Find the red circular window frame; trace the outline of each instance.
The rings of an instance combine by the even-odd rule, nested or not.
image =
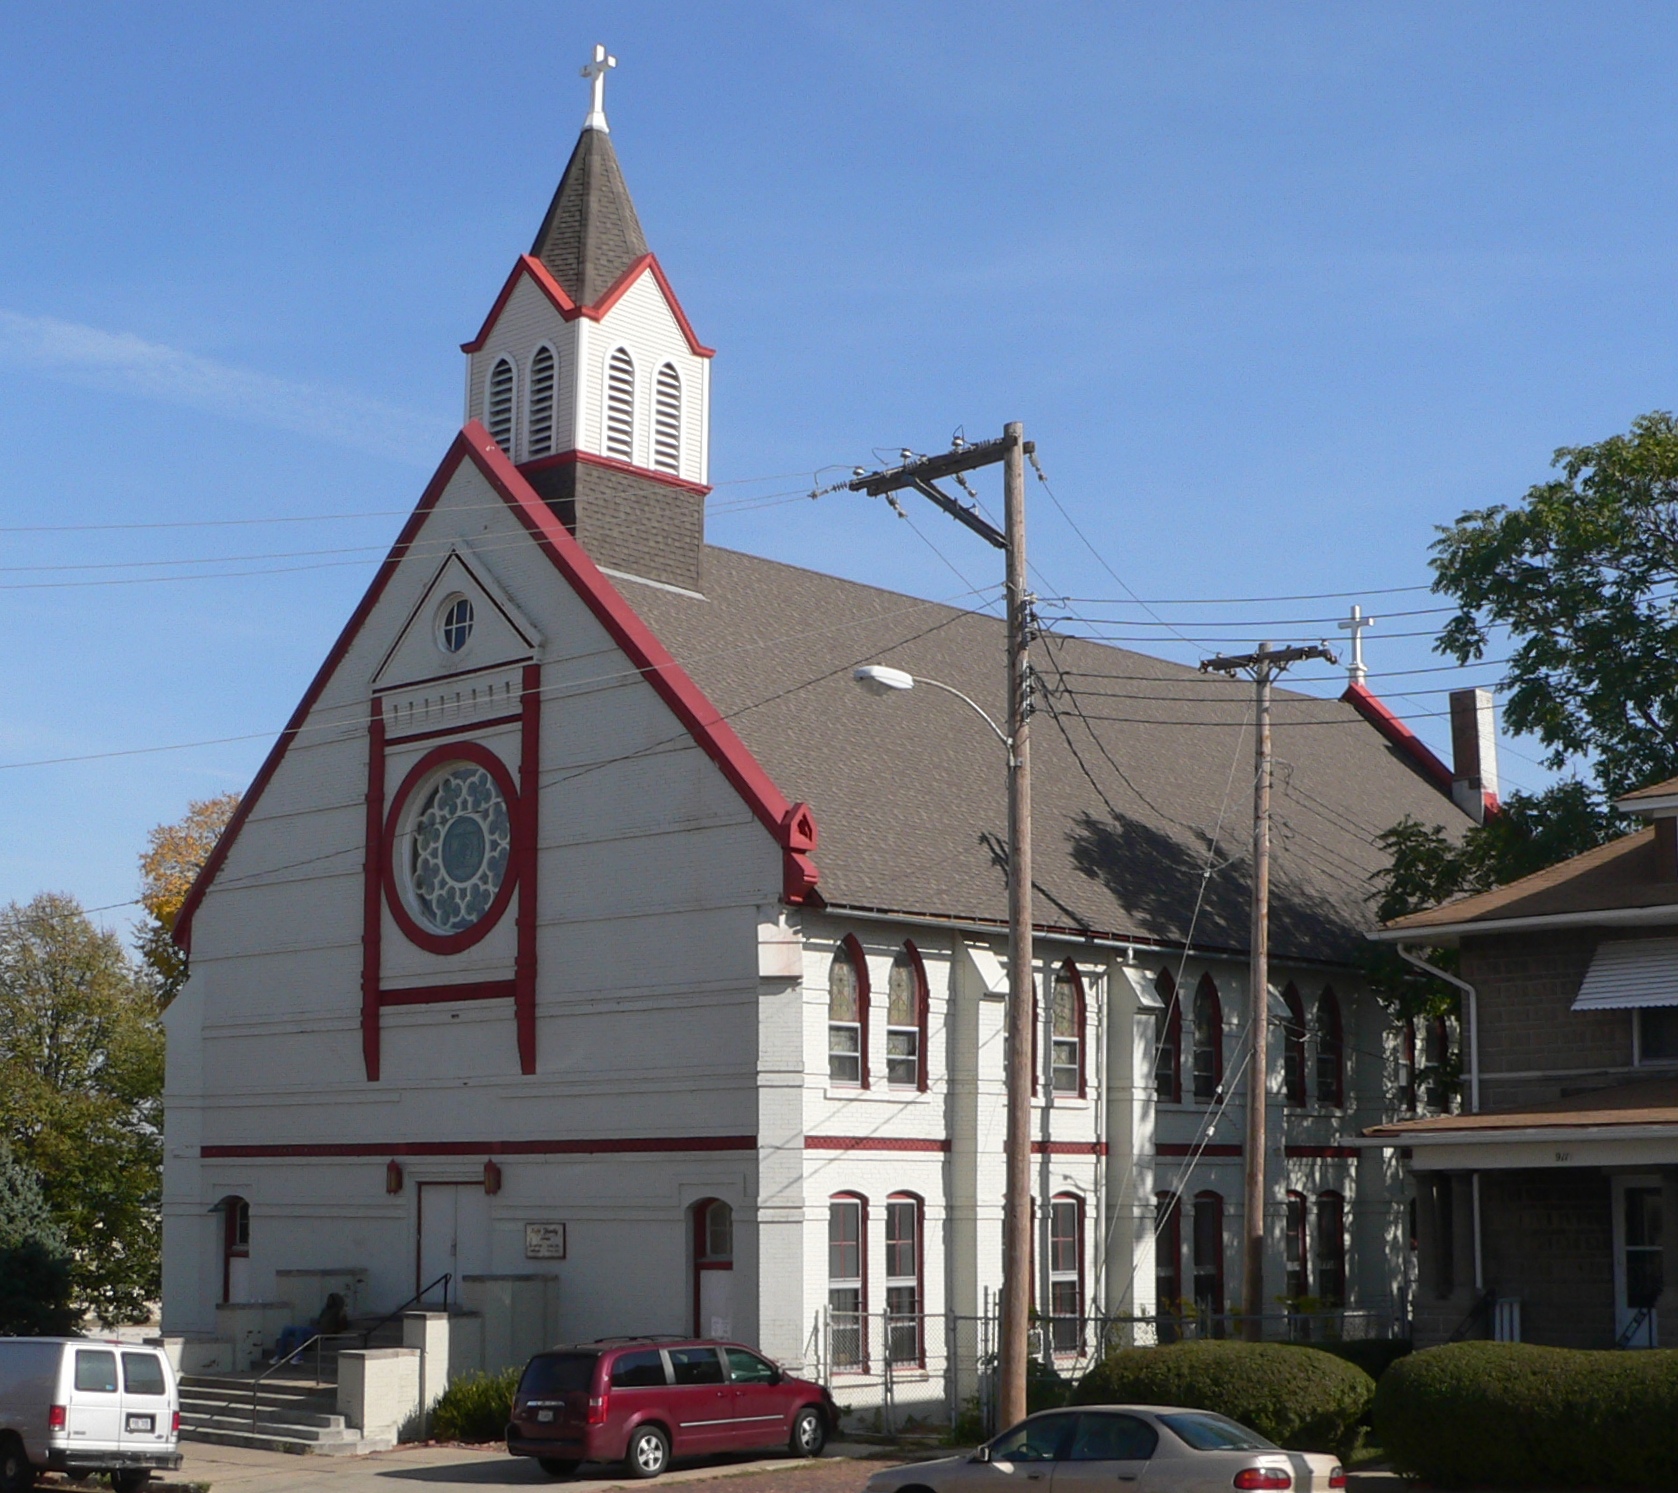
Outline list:
[[[407,773],[396,793],[384,825],[382,843],[384,894],[390,913],[409,941],[430,953],[453,955],[475,945],[492,932],[504,915],[518,880],[521,828],[519,796],[510,771],[502,759],[488,748],[472,741],[442,744],[424,755]],[[499,788],[508,807],[510,819],[509,865],[492,905],[477,923],[451,934],[440,934],[422,925],[406,907],[397,879],[395,844],[399,824],[411,798],[420,785],[442,765],[466,761],[486,769]]]

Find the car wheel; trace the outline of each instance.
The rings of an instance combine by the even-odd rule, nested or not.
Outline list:
[[[558,1479],[572,1477],[581,1463],[575,1459],[539,1458],[538,1464],[543,1472],[549,1476]]]
[[[0,1438],[0,1493],[25,1493],[35,1482],[35,1470],[25,1455],[21,1444],[13,1437]]]
[[[793,1455],[807,1458],[819,1456],[825,1445],[826,1433],[824,1419],[815,1407],[806,1407],[797,1413],[793,1422],[789,1443],[789,1450]]]
[[[129,1468],[112,1471],[111,1476],[113,1493],[138,1493],[151,1481],[151,1470],[147,1468]]]
[[[631,1435],[625,1458],[626,1471],[631,1478],[646,1479],[658,1476],[668,1467],[670,1452],[668,1437],[658,1426],[645,1425],[635,1429]]]

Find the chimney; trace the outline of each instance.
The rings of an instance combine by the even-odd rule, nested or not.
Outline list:
[[[1483,824],[1488,812],[1495,812],[1498,794],[1494,705],[1492,693],[1484,689],[1466,689],[1450,692],[1449,701],[1453,759],[1453,800],[1478,824]]]

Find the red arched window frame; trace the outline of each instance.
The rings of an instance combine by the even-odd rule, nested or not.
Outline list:
[[[916,1035],[915,1078],[912,1084],[894,1082],[891,1075],[892,1055],[888,1049],[887,1062],[887,1087],[927,1092],[928,1083],[929,986],[922,955],[912,940],[906,940],[897,958],[907,965],[913,984],[914,1018],[912,1025]],[[888,991],[887,1033],[889,1050],[893,1033]]]
[[[829,1256],[828,1263],[829,1357],[833,1372],[867,1373],[869,1367],[867,1319],[868,1305],[868,1199],[858,1192],[839,1192],[829,1197]]]
[[[1316,1265],[1317,1293],[1325,1302],[1334,1305],[1343,1305],[1346,1297],[1346,1252],[1344,1199],[1338,1192],[1328,1191],[1318,1195],[1316,1209]]]
[[[1178,1104],[1182,1102],[1182,1007],[1177,987],[1168,969],[1162,968],[1155,982],[1155,989],[1162,1003],[1162,1009],[1156,1012],[1155,1089],[1157,1102]]]
[[[701,1291],[700,1278],[702,1271],[733,1270],[733,1229],[732,1208],[725,1200],[707,1197],[694,1204],[691,1210],[693,1218],[693,1316],[695,1337],[704,1335],[701,1319]],[[713,1210],[725,1210],[728,1235],[726,1252],[716,1248],[719,1241],[711,1225],[723,1222],[722,1218],[714,1216]]]
[[[1224,1335],[1225,1285],[1225,1246],[1222,1196],[1215,1191],[1204,1190],[1194,1195],[1193,1246],[1194,1295],[1197,1311],[1213,1317],[1212,1334],[1220,1337]]]
[[[1180,1312],[1182,1299],[1182,1247],[1181,1228],[1182,1212],[1180,1195],[1169,1190],[1156,1193],[1154,1238],[1155,1258],[1155,1311],[1158,1316],[1175,1315]]]
[[[248,1258],[250,1232],[248,1200],[238,1195],[229,1195],[218,1205],[222,1212],[222,1289],[221,1298],[224,1303],[231,1301],[231,1261],[235,1258]]]
[[[1285,1296],[1291,1300],[1296,1300],[1309,1294],[1308,1203],[1305,1194],[1291,1190],[1286,1193],[1285,1232]]]
[[[1213,1101],[1224,1077],[1223,1022],[1220,995],[1209,972],[1202,975],[1197,985],[1192,1014],[1194,1099],[1196,1103],[1209,1103]]]
[[[1061,1191],[1049,1200],[1049,1269],[1048,1310],[1052,1351],[1057,1354],[1076,1354],[1082,1351],[1085,1292],[1084,1201],[1080,1195]]]
[[[925,1293],[925,1200],[911,1192],[901,1191],[888,1194],[885,1281],[887,1314],[886,1351],[891,1364],[925,1367]],[[912,1226],[912,1238],[906,1245],[902,1239],[901,1223],[906,1218]],[[898,1309],[907,1304],[907,1313]]]
[[[833,1072],[832,1032],[836,1024],[832,1020],[831,1003],[829,1013],[830,1045],[829,1082],[846,1087],[854,1086],[866,1090],[870,1088],[869,1043],[870,984],[867,961],[861,945],[855,934],[846,934],[835,950],[834,959],[847,961],[853,973],[857,998],[857,1079],[836,1078]]]
[[[1286,1103],[1303,1107],[1307,1101],[1306,1064],[1306,1041],[1307,1027],[1303,1002],[1295,984],[1290,981],[1284,989],[1282,997],[1286,1010],[1283,1025],[1283,1086]]]
[[[1056,990],[1051,988],[1050,1078],[1052,1091],[1056,1093],[1075,1094],[1079,1098],[1087,1098],[1087,998],[1084,984],[1075,962],[1069,958],[1055,971],[1055,986],[1064,977],[1068,979],[1072,993],[1073,1035],[1070,1039],[1059,1034],[1052,1024],[1058,1016],[1055,1000]],[[1063,1064],[1060,1060],[1064,1053],[1063,1044],[1068,1040],[1076,1042],[1076,1058],[1074,1064]],[[1075,1070],[1075,1085],[1060,1087],[1059,1075],[1069,1070]]]
[[[1343,1026],[1340,1004],[1332,986],[1325,986],[1319,998],[1317,1012],[1316,1095],[1318,1102],[1334,1107],[1343,1107],[1345,1102],[1345,1055]]]

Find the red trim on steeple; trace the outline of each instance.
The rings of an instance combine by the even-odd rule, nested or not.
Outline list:
[[[790,804],[724,718],[479,424],[472,420],[461,430],[363,597],[275,743],[185,899],[172,931],[176,945],[190,952],[192,919],[254,806],[462,461],[469,457],[605,629],[721,771],[784,853],[784,897],[796,903],[814,895],[818,872],[807,852],[815,849],[815,822],[807,804]]]
[[[1452,771],[1365,685],[1353,681],[1339,698],[1355,710],[1391,743],[1409,757],[1413,766],[1435,787],[1448,798],[1452,797],[1454,780]]]
[[[566,321],[584,317],[599,322],[644,271],[651,271],[692,352],[703,358],[713,357],[715,350],[700,343],[656,256],[649,252],[633,262],[593,306],[578,306],[540,260],[529,254],[520,256],[475,338],[460,345],[463,352],[470,354],[482,348],[521,275],[529,275]]]

